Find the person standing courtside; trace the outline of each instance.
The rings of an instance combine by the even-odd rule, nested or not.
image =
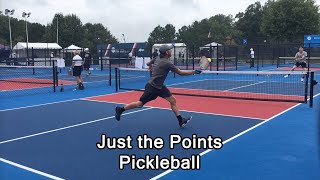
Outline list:
[[[254,63],[255,53],[252,47],[250,50],[250,55],[251,59],[250,64],[250,68],[253,67],[254,67]]]
[[[77,85],[76,89],[83,90],[84,88],[82,79],[81,74],[82,70],[83,60],[80,55],[80,51],[79,50],[75,50],[77,51],[74,51],[74,55],[72,63],[72,66],[73,76],[77,77],[76,78]]]
[[[154,49],[154,52],[152,54],[152,60],[156,60],[158,57],[159,56],[158,51],[157,49]]]
[[[92,56],[89,50],[89,48],[87,48],[85,49],[84,60],[84,71],[85,69],[87,73],[86,76],[90,76],[91,72],[90,70],[90,66],[92,62]]]

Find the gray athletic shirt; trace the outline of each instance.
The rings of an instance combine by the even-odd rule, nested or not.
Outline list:
[[[163,86],[163,84],[167,76],[167,75],[170,71],[175,72],[178,68],[167,59],[165,58],[161,58],[156,60],[155,59],[152,74],[152,75],[149,81],[148,81],[151,85],[152,86],[158,89],[161,89]]]
[[[302,53],[298,52],[296,53],[295,58],[302,58],[303,56],[303,59],[299,60],[296,61],[299,62],[306,62],[307,56],[307,52],[303,51]]]

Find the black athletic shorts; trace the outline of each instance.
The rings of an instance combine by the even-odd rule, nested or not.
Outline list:
[[[73,76],[80,76],[82,71],[82,66],[74,66],[73,71]]]
[[[152,85],[148,83],[145,85],[145,89],[143,95],[141,96],[139,102],[140,100],[143,104],[143,105],[151,101],[156,99],[158,97],[166,98],[171,96],[172,95],[169,89],[165,86],[162,87],[162,89],[158,89],[151,86]]]
[[[298,67],[301,66],[302,68],[306,68],[307,66],[305,62],[297,62],[294,64]]]

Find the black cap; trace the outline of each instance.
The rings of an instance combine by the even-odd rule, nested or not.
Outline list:
[[[159,51],[161,54],[165,54],[166,52],[167,51],[171,49],[173,49],[173,45],[161,45],[159,49]]]

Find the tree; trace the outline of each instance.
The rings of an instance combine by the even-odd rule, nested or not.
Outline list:
[[[261,31],[260,29],[264,12],[264,9],[260,2],[256,2],[253,4],[249,5],[245,11],[246,12],[241,12],[236,15],[235,18],[238,19],[235,25],[238,30],[242,32],[244,38],[248,39],[248,42],[255,43],[261,43],[261,38],[265,39],[265,35]]]
[[[194,21],[191,25],[187,26],[183,26],[182,28],[178,30],[177,37],[179,41],[183,42],[189,46],[193,45],[197,48],[206,44],[213,42],[213,41],[225,44],[236,44],[235,39],[238,39],[241,33],[234,28],[234,20],[231,15],[227,16],[221,14],[210,17],[209,19],[204,19],[200,21]],[[209,31],[211,31],[211,38],[208,38]]]
[[[264,16],[262,20],[262,31],[267,35],[274,41],[281,42],[299,42],[299,43],[303,42],[303,36],[307,34],[319,33],[320,29],[320,20],[319,7],[316,5],[314,0],[280,0],[276,1],[270,1],[267,8]]]
[[[150,34],[148,39],[148,43],[152,45],[156,43],[171,43],[175,41],[176,33],[175,28],[172,24],[168,24],[164,27],[162,27],[159,25],[156,27],[154,29]]]
[[[80,44],[81,46],[86,47],[87,47],[92,50],[95,49],[95,48],[97,44],[112,43],[118,43],[118,40],[112,35],[110,31],[101,24],[100,23],[96,24],[86,23],[84,26],[84,31],[83,38]]]
[[[45,36],[45,40],[48,42],[56,42],[57,22],[58,20],[59,39],[59,43],[62,47],[66,47],[72,44],[82,47],[89,48],[93,53],[97,44],[110,43],[117,43],[118,41],[111,33],[109,30],[99,23],[97,24],[87,23],[83,25],[80,19],[75,14],[64,16],[61,14],[56,14],[53,19],[51,24],[47,25]]]

